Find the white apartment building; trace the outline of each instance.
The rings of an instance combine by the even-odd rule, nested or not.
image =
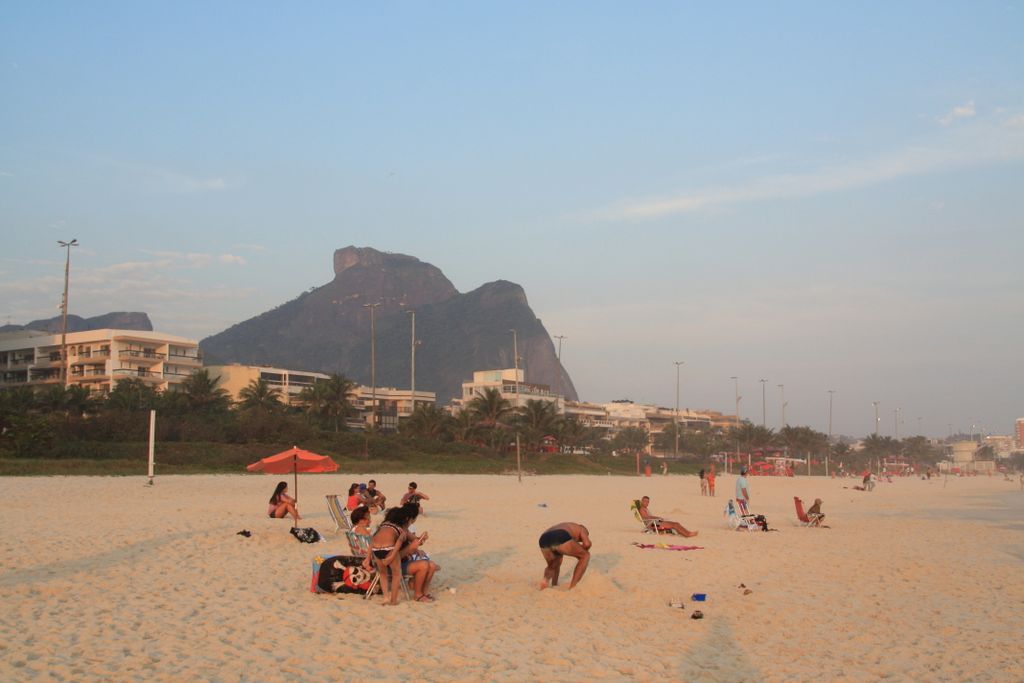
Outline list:
[[[128,378],[141,380],[159,390],[174,388],[203,365],[197,341],[157,332],[109,329],[81,331],[66,334],[67,349],[68,383],[83,386],[96,393],[108,393],[117,381]],[[62,336],[28,331],[20,331],[0,335],[0,389],[23,386],[36,388],[61,384]]]
[[[462,383],[462,395],[456,402],[456,410],[459,410],[475,397],[486,389],[490,388],[497,389],[503,398],[515,405],[523,405],[529,400],[542,400],[555,404],[557,412],[561,414],[565,411],[565,398],[552,392],[549,385],[529,383],[525,382],[525,373],[523,369],[497,369],[493,370],[474,371],[472,381]]]

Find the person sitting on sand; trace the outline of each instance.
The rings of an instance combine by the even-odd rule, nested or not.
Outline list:
[[[365,506],[358,506],[351,512],[352,530],[358,535],[369,537],[373,536],[370,529],[370,510]]]
[[[287,488],[287,481],[281,481],[276,487],[273,494],[269,500],[268,511],[269,518],[282,518],[289,513],[296,523],[301,519],[297,510],[297,500],[286,494]]]
[[[816,498],[813,505],[806,511],[807,518],[813,523],[820,525],[824,520],[825,516],[820,509],[823,501],[820,498]]]
[[[376,481],[371,479],[367,483],[366,489],[363,493],[364,501],[368,501],[371,511],[374,507],[378,510],[384,510],[386,503],[386,497],[376,487]]]
[[[359,495],[359,483],[354,483],[349,487],[346,509],[350,512],[354,510],[361,505],[361,498]]]
[[[563,556],[568,555],[577,559],[569,589],[576,586],[586,571],[590,557],[591,542],[587,528],[581,524],[566,522],[548,528],[539,538],[539,546],[546,563],[543,580],[539,586],[542,590],[550,586],[557,586]]]
[[[418,487],[416,482],[410,482],[406,493],[401,497],[401,505],[405,505],[408,503],[418,503],[422,500],[429,500],[430,496],[418,491]]]
[[[639,513],[641,517],[645,522],[652,519],[659,519],[655,524],[657,531],[671,530],[685,537],[692,537],[697,536],[699,532],[695,531],[691,532],[677,522],[661,519],[656,516],[651,514],[648,509],[650,500],[649,496],[643,496],[640,502]]]
[[[385,515],[385,519],[380,525],[371,540],[371,554],[381,580],[381,586],[386,596],[390,594],[387,604],[396,605],[398,601],[398,594],[401,586],[402,576],[400,562],[400,550],[407,537],[407,532],[403,525],[406,520],[407,513],[401,508],[390,508]],[[369,556],[364,563],[364,568],[368,568]]]
[[[428,537],[428,532],[417,535],[410,528],[415,522],[421,511],[419,503],[410,503],[402,507],[405,517],[403,526],[407,534],[407,540],[400,550],[402,574],[413,577],[414,599],[419,602],[433,602],[434,598],[429,591],[434,574],[441,568],[421,549]]]

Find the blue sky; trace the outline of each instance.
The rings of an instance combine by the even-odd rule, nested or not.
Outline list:
[[[761,378],[767,379],[767,424],[778,427],[781,384],[785,384],[788,422],[827,428],[827,389],[835,389],[834,431],[860,436],[874,430],[873,400],[881,401],[882,434],[893,434],[896,406],[905,418],[900,432],[943,435],[953,429],[1008,433],[1024,409],[1024,278],[1021,218],[1024,211],[1024,4],[1018,2],[926,3],[775,3],[704,7],[679,3],[395,3],[371,6],[337,3],[109,3],[8,3],[0,23],[0,229],[0,321],[20,322],[56,314],[64,274],[57,239],[80,239],[73,260],[72,312],[91,316],[113,310],[146,310],[160,330],[201,339],[330,280],[332,249],[353,244],[414,255],[441,268],[462,292],[499,278],[521,283],[550,333],[567,335],[562,357],[584,399],[675,403],[675,360],[684,360],[682,406],[732,410],[734,374],[740,376],[741,413],[761,422]]]

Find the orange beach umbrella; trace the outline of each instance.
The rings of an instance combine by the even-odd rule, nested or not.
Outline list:
[[[319,473],[336,471],[339,467],[329,456],[320,455],[294,446],[290,449],[264,458],[246,467],[249,472],[262,472],[268,474],[282,474],[293,473],[295,483],[294,488],[294,497],[298,499],[297,486],[297,472]]]

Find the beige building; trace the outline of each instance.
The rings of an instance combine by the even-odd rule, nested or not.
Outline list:
[[[219,387],[227,390],[233,402],[240,401],[240,392],[254,381],[263,379],[271,386],[280,390],[282,403],[289,405],[295,405],[302,390],[318,382],[328,380],[330,375],[318,372],[293,370],[267,366],[229,365],[207,366],[210,376],[220,378]],[[433,404],[437,401],[435,392],[416,391],[414,397],[410,390],[388,387],[377,387],[375,393],[372,387],[357,385],[349,398],[356,412],[347,422],[349,427],[359,429],[371,421],[373,398],[376,397],[378,422],[385,430],[397,427],[398,420],[410,417],[416,404]]]
[[[85,386],[95,393],[108,393],[117,381],[127,378],[140,380],[159,390],[165,390],[181,383],[203,365],[197,341],[157,332],[109,329],[67,333],[68,384]],[[61,384],[62,335],[18,331],[0,336],[0,389],[22,386],[37,388]]]
[[[298,371],[266,366],[252,366],[236,364],[214,365],[205,367],[211,376],[220,379],[218,387],[227,390],[233,402],[238,402],[241,390],[260,379],[264,380],[272,387],[280,390],[282,403],[289,405],[294,403],[298,394],[305,388],[311,386],[316,382],[328,379],[328,374],[305,371]]]

